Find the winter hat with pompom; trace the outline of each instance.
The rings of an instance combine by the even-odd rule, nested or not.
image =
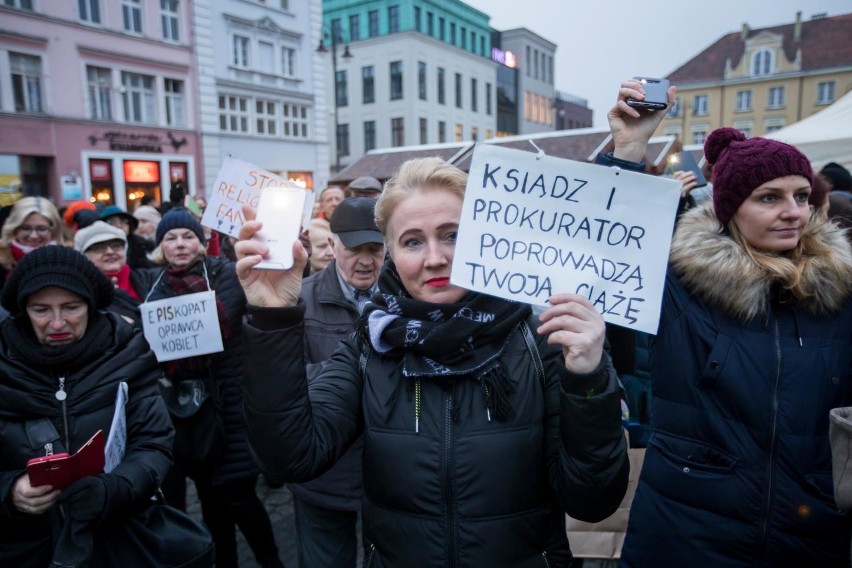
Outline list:
[[[745,135],[737,129],[724,127],[711,132],[704,144],[704,154],[707,161],[712,165],[713,203],[716,216],[723,224],[727,224],[741,205],[754,189],[767,182],[777,178],[793,175],[802,176],[813,184],[813,170],[807,157],[793,146],[777,141],[760,137],[746,139]]]

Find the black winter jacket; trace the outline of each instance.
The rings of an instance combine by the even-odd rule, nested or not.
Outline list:
[[[222,455],[211,464],[214,484],[258,475],[258,470],[251,457],[247,440],[242,401],[243,369],[243,355],[241,337],[242,327],[241,323],[246,307],[246,299],[235,272],[235,264],[216,257],[205,257],[203,261],[206,265],[211,287],[216,293],[217,300],[222,302],[228,319],[228,338],[223,341],[224,351],[209,355],[213,379],[219,388],[218,394],[222,403],[222,416],[225,427],[225,447]],[[147,270],[141,272],[148,281],[143,283],[139,294],[151,301],[172,297],[176,294],[167,284],[165,278],[157,280],[165,269]],[[173,380],[194,377],[168,377]]]
[[[346,340],[314,381],[307,385],[302,343],[304,305],[289,308],[256,310],[244,333],[246,364],[245,403],[251,441],[264,466],[294,482],[313,478],[330,468],[356,438],[364,436],[364,532],[368,545],[366,567],[495,567],[530,568],[568,566],[571,557],[565,532],[564,513],[589,521],[599,521],[614,512],[624,495],[629,467],[621,424],[617,378],[609,363],[588,377],[566,372],[560,351],[536,337],[545,377],[540,377],[519,327],[513,332],[502,358],[514,391],[510,396],[513,412],[506,422],[489,421],[478,381],[462,378],[451,384],[423,380],[419,432],[415,428],[415,400],[393,352],[383,356],[361,347],[355,337]],[[606,385],[605,390],[589,398],[575,393],[595,381]]]
[[[109,495],[111,509],[126,510],[146,503],[160,485],[170,466],[173,431],[168,413],[160,396],[157,382],[162,373],[141,332],[132,328],[113,314],[106,314],[113,330],[111,343],[103,347],[103,355],[81,368],[70,367],[65,374],[65,390],[67,397],[63,405],[55,396],[60,377],[46,375],[30,368],[11,356],[4,334],[0,333],[0,566],[48,566],[54,550],[53,538],[62,524],[58,507],[54,506],[42,515],[31,515],[18,511],[11,503],[11,490],[18,477],[26,472],[25,465],[28,459],[45,455],[44,442],[32,428],[37,419],[49,418],[61,439],[53,445],[55,451],[75,452],[100,428],[108,435],[115,408],[115,400],[119,381],[128,382],[129,400],[126,407],[127,429],[127,447],[124,459],[109,475],[120,479],[119,490]],[[2,326],[15,324],[10,318]]]
[[[303,282],[300,296],[306,308],[304,334],[305,357],[309,381],[317,376],[324,362],[329,359],[354,328],[358,313],[354,305],[346,299],[341,289],[335,262],[332,261],[327,268],[306,278]],[[362,457],[363,441],[359,438],[331,469],[318,478],[301,484],[290,484],[289,488],[298,498],[315,505],[337,510],[359,511],[363,490],[362,477]]]

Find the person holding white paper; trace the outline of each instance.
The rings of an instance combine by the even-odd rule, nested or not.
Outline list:
[[[828,416],[830,409],[850,405],[852,379],[852,251],[841,230],[811,213],[808,202],[814,175],[807,157],[791,145],[758,137],[748,139],[734,128],[720,128],[710,133],[704,145],[705,157],[712,166],[713,201],[682,215],[673,238],[659,330],[652,346],[652,384],[654,405],[644,465],[632,509],[620,564],[626,567],[686,566],[697,567],[847,567],[849,557],[849,518],[834,506]],[[666,113],[644,113],[629,107],[625,100],[644,96],[641,84],[631,80],[621,84],[616,105],[608,114],[615,150],[598,162],[641,171],[648,140]],[[674,89],[669,91],[669,105],[674,103]]]
[[[191,212],[176,206],[164,215],[156,231],[157,248],[151,254],[152,260],[163,268],[146,273],[148,281],[142,294],[146,302],[199,293],[215,292],[215,303],[209,310],[215,310],[224,350],[213,354],[180,358],[161,363],[167,379],[163,392],[176,427],[175,464],[163,488],[169,505],[185,508],[185,476],[190,477],[195,483],[202,508],[202,515],[216,546],[216,565],[222,568],[237,567],[237,559],[235,527],[239,527],[253,551],[261,567],[270,568],[281,566],[268,515],[255,490],[259,472],[252,460],[247,441],[242,407],[243,355],[241,348],[241,320],[245,311],[245,296],[237,280],[233,263],[208,256],[203,228]],[[191,341],[192,329],[192,321],[179,319],[181,310],[174,310],[175,326],[174,330],[172,349],[180,348],[181,339]],[[195,396],[195,391],[180,390],[182,383],[199,385],[204,396],[198,408],[191,410],[180,404],[182,394]],[[165,308],[163,318],[172,317]]]
[[[34,249],[16,265],[0,301],[12,316],[0,326],[0,527],[0,566],[65,566],[104,566],[102,542],[128,517],[143,510],[157,490],[171,464],[173,429],[157,385],[162,373],[140,330],[134,330],[115,314],[104,311],[112,300],[114,286],[84,255],[61,245]],[[124,457],[108,472],[77,479],[61,492],[49,485],[33,486],[26,468],[27,460],[62,453],[74,454],[100,430],[107,436],[113,420],[117,390],[122,381],[128,384],[129,400],[125,408],[126,442]]]
[[[308,383],[304,354],[305,306],[299,302],[302,269],[308,258],[299,242],[294,245],[295,266],[287,272],[253,271],[268,250],[250,237],[261,228],[257,221],[246,222],[240,233],[237,269],[249,303],[249,321],[244,328],[245,406],[251,443],[266,470],[293,483],[313,479],[332,467],[352,443],[363,435],[364,494],[362,512],[368,566],[567,567],[572,560],[565,531],[565,514],[595,522],[615,512],[625,492],[629,470],[616,375],[604,350],[604,321],[588,300],[574,294],[555,295],[540,318],[532,317],[530,306],[471,292],[449,281],[467,175],[437,158],[407,161],[385,187],[374,215],[390,257],[353,333]]]

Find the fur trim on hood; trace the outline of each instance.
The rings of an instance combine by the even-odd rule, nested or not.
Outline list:
[[[719,307],[730,316],[743,321],[768,313],[773,277],[750,257],[744,249],[725,233],[711,206],[707,205],[690,211],[681,217],[672,242],[670,263],[688,291],[710,304]],[[802,236],[806,243],[811,239],[817,249],[821,243],[829,248],[828,254],[807,255],[801,279],[804,289],[812,291],[810,296],[799,299],[797,305],[814,314],[826,314],[839,310],[850,293],[852,278],[852,251],[843,231],[833,223],[820,221],[812,217]],[[805,251],[814,249],[805,245]]]

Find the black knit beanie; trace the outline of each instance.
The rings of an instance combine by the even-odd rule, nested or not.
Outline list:
[[[85,300],[92,311],[108,307],[112,303],[114,286],[96,266],[81,253],[61,245],[48,245],[36,249],[24,256],[12,272],[4,288],[0,304],[14,316],[19,315],[25,311],[27,299],[33,294],[47,287],[55,286],[76,294]]]
[[[187,209],[181,207],[169,210],[162,218],[157,227],[156,234],[156,244],[159,245],[167,232],[174,229],[188,229],[194,232],[198,237],[202,244],[206,244],[206,240],[202,226],[192,213]]]

